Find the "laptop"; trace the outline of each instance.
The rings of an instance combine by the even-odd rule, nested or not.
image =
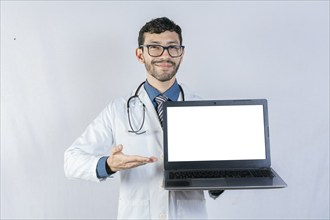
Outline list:
[[[268,115],[267,99],[251,99],[249,100],[219,100],[172,102],[164,102],[164,119],[163,123],[164,145],[164,173],[165,189],[170,190],[220,190],[243,189],[258,189],[281,188],[288,186],[283,180],[271,167]]]

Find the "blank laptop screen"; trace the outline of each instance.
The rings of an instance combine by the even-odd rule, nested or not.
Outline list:
[[[257,160],[266,158],[263,107],[262,105],[233,105],[231,106],[195,106],[167,107],[167,114],[168,150],[168,162],[191,161],[240,160]]]

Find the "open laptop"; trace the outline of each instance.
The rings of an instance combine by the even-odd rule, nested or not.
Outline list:
[[[226,100],[171,102],[164,103],[164,119],[163,123],[164,135],[164,147],[165,189],[172,190],[217,190],[240,189],[275,188],[287,187],[287,185],[282,179],[271,167],[269,133],[267,99],[254,99],[252,100]]]

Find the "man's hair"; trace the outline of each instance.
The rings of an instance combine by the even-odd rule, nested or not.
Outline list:
[[[161,17],[163,18],[157,18],[152,20],[148,22],[143,26],[139,32],[138,41],[138,46],[143,45],[144,43],[144,33],[158,34],[162,33],[166,31],[176,32],[179,35],[180,45],[182,45],[182,32],[180,26],[176,24],[171,20],[166,17]]]

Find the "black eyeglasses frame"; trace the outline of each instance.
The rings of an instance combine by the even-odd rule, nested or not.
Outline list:
[[[168,54],[173,58],[181,57],[183,54],[185,48],[186,47],[182,45],[176,46],[178,45],[173,46],[175,45],[166,46],[158,45],[149,44],[151,45],[140,45],[139,48],[143,50],[143,47],[147,47],[148,54],[152,57],[158,57],[162,56],[165,50],[167,50]],[[149,49],[152,46],[158,46],[163,48],[163,50],[160,55],[156,56],[150,54]],[[171,55],[170,51],[169,50],[170,48],[174,48],[175,47],[179,47],[182,51],[180,55],[176,56]]]

